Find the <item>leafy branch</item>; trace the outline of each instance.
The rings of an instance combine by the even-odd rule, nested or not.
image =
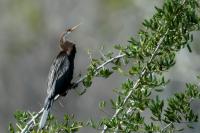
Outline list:
[[[154,58],[158,51],[158,50],[163,42],[163,39],[164,41],[166,34],[167,36],[168,31],[168,29],[164,36],[160,39],[157,46],[151,56],[146,66],[144,66],[144,68],[142,70],[141,75],[140,77],[143,77],[147,71],[148,70],[148,66],[147,65],[152,62],[153,58]],[[135,88],[136,89],[140,83],[141,79],[141,78],[139,78],[135,83],[133,87],[126,97],[125,98],[121,105],[122,106],[124,106],[131,96]],[[120,109],[117,109],[115,113],[112,117],[111,120],[112,120],[120,113],[123,108],[118,108]],[[103,133],[105,133],[106,129],[107,131],[107,126],[104,126],[104,128],[102,132]]]

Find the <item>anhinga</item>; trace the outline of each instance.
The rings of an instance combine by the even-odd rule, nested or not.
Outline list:
[[[50,109],[53,103],[54,99],[57,95],[64,96],[65,96],[68,90],[71,89],[72,85],[71,81],[73,77],[74,64],[74,60],[76,52],[76,49],[75,44],[67,40],[66,37],[69,34],[79,26],[80,24],[72,28],[68,29],[61,34],[60,39],[60,46],[61,50],[57,57],[54,60],[52,65],[51,66],[48,77],[47,92],[47,96],[45,100],[43,109],[44,109],[43,113],[40,120],[39,127],[40,129],[44,128]]]

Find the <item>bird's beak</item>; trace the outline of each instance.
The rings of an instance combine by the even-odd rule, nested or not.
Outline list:
[[[81,25],[83,23],[79,23],[79,24],[71,28],[66,30],[66,33],[69,34]]]
[[[73,31],[83,23],[79,23],[79,24],[71,28],[71,31]]]
[[[71,28],[67,29],[62,33],[61,34],[61,38],[60,36],[61,40],[63,39],[65,42],[67,35],[68,35],[78,27],[83,23],[79,23],[79,24]]]

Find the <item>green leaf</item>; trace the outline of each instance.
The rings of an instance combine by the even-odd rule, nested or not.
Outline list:
[[[187,47],[190,53],[191,51],[192,53],[192,50],[190,46],[191,45],[187,45]]]
[[[12,124],[10,122],[9,127],[9,132],[11,133],[15,133],[15,130]]]
[[[108,69],[103,68],[103,69],[100,70],[98,75],[105,78],[108,78],[113,72]]]
[[[99,107],[101,110],[105,108],[106,104],[106,102],[105,101],[101,101],[99,104]]]
[[[163,92],[163,89],[159,88],[161,89],[155,89],[155,91],[159,92]]]
[[[85,79],[83,81],[83,85],[86,87],[90,87],[92,84],[92,76],[91,75],[87,75]]]

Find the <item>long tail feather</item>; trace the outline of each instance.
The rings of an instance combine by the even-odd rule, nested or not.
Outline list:
[[[49,110],[44,110],[44,111],[41,118],[39,125],[40,130],[41,129],[44,128],[46,122],[49,112]]]
[[[43,129],[45,126],[48,116],[49,113],[53,102],[53,99],[49,99],[48,96],[45,101],[44,110],[39,123],[39,129]]]

